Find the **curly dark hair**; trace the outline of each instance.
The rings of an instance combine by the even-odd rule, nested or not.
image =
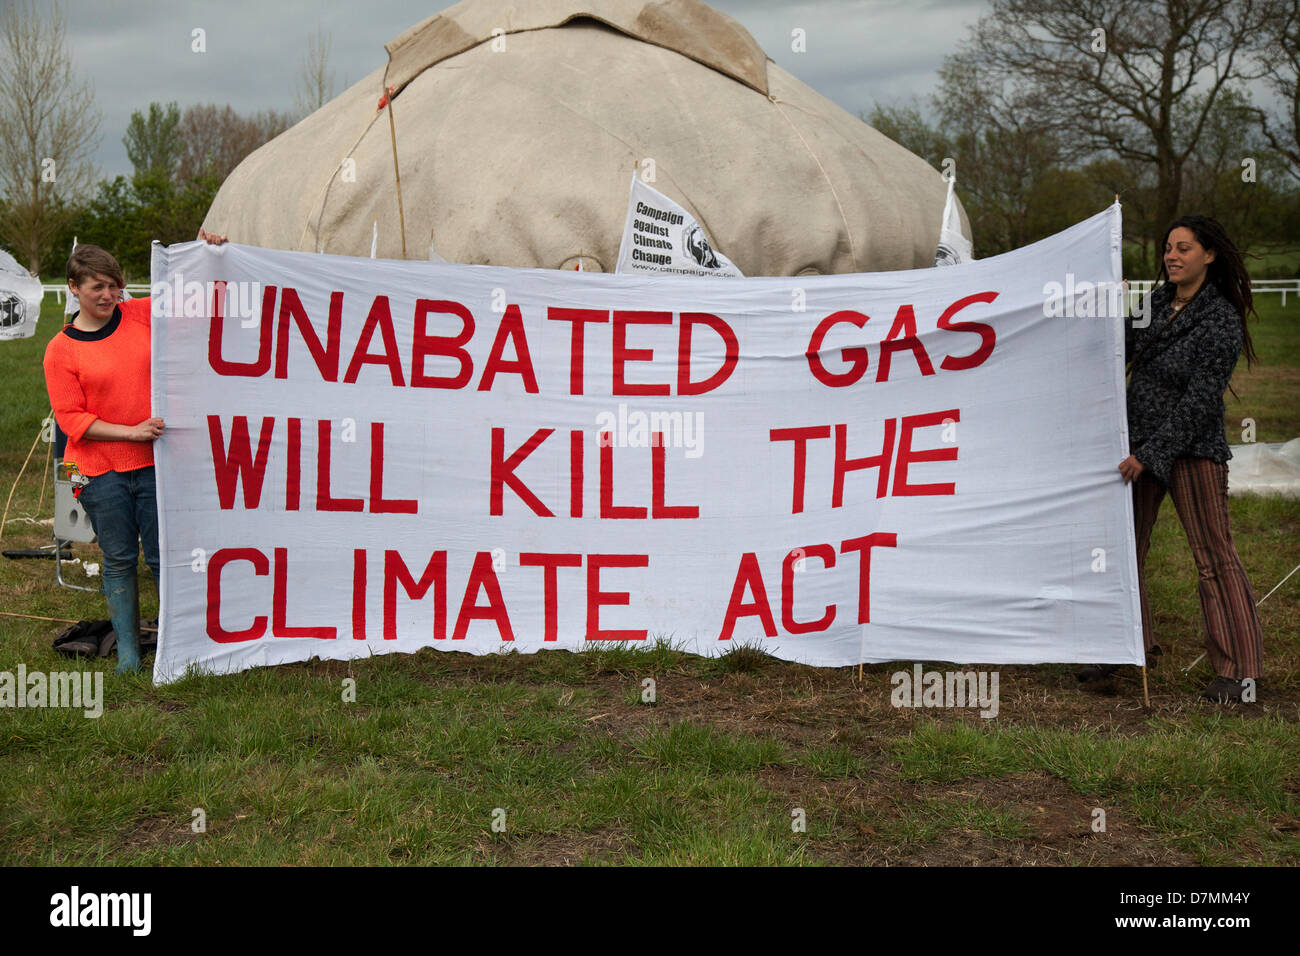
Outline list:
[[[1175,219],[1166,228],[1160,250],[1160,262],[1158,277],[1161,283],[1169,281],[1164,256],[1170,234],[1177,228],[1188,228],[1204,249],[1216,253],[1207,270],[1207,278],[1234,307],[1241,319],[1245,353],[1249,369],[1257,360],[1247,322],[1248,315],[1259,316],[1254,307],[1250,278],[1243,261],[1243,256],[1222,225],[1215,218],[1199,215],[1187,215]]]

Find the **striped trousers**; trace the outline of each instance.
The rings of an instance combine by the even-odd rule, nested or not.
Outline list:
[[[1198,588],[1208,658],[1217,675],[1237,679],[1262,677],[1262,631],[1255,608],[1253,592],[1230,534],[1227,496],[1228,466],[1203,458],[1178,458],[1173,465],[1168,489],[1146,470],[1132,483],[1142,622],[1147,651],[1156,645],[1145,579],[1145,564],[1153,527],[1166,490],[1171,497],[1191,548],[1198,575]]]

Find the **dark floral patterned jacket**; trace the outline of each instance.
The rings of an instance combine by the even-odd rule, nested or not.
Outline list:
[[[1200,457],[1224,464],[1232,457],[1225,438],[1223,397],[1244,343],[1241,318],[1232,305],[1209,280],[1169,323],[1175,285],[1167,282],[1151,293],[1151,322],[1146,328],[1134,328],[1131,316],[1126,326],[1126,360],[1138,359],[1131,370],[1127,401],[1131,453],[1165,485],[1169,484],[1172,465],[1177,458]]]

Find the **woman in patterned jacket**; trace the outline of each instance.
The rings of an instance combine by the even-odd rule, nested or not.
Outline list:
[[[1218,221],[1201,215],[1177,218],[1166,230],[1160,282],[1147,303],[1150,322],[1139,329],[1131,320],[1126,327],[1126,358],[1131,362],[1127,401],[1131,453],[1118,467],[1125,483],[1132,482],[1142,623],[1149,659],[1161,653],[1154,634],[1145,578],[1145,562],[1158,509],[1166,493],[1171,497],[1190,544],[1198,573],[1198,587],[1208,658],[1217,675],[1202,696],[1220,702],[1251,700],[1262,669],[1262,634],[1252,589],[1230,535],[1227,499],[1227,462],[1231,455],[1225,439],[1223,394],[1243,350],[1250,365],[1256,359],[1245,317],[1254,312],[1250,281],[1239,252]],[[1080,680],[1100,679],[1112,673],[1117,665],[1090,665],[1079,673]]]

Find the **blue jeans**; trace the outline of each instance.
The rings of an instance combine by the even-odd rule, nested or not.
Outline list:
[[[78,499],[89,517],[104,556],[103,581],[109,615],[118,638],[119,670],[133,670],[139,668],[139,654],[137,569],[140,547],[143,543],[145,559],[156,581],[160,581],[160,569],[155,474],[154,466],[127,472],[108,472],[92,479],[83,489]]]

